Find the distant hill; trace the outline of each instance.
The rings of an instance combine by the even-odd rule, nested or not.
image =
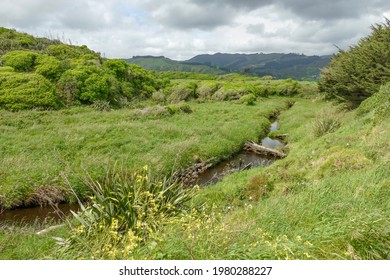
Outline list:
[[[195,72],[207,74],[226,74],[226,71],[220,70],[215,67],[211,67],[205,64],[201,63],[194,62],[178,61],[172,60],[163,56],[135,56],[129,59],[123,59],[127,62],[131,64],[135,64],[140,66],[148,70],[166,71],[187,72]]]
[[[320,56],[308,56],[301,54],[288,53],[290,54],[277,53],[263,54],[265,53],[247,54],[235,54],[218,53],[211,55],[199,55],[192,58],[187,62],[196,63],[202,63],[214,67],[218,67],[223,70],[230,72],[238,72],[252,74],[259,76],[271,75],[277,78],[286,78],[290,77],[296,79],[317,79],[320,73],[320,69],[327,65],[330,61],[332,55]]]
[[[308,56],[301,54],[294,54],[274,53],[266,54],[262,53],[250,54],[237,54],[217,53],[212,55],[204,54],[196,56],[186,61],[177,61],[161,56],[136,56],[130,59],[125,59],[127,62],[136,64],[150,70],[188,72],[195,72],[212,74],[237,73],[244,73],[255,76],[265,76],[270,75],[276,78],[292,78],[300,80],[315,80],[319,78],[320,70],[330,62],[331,55],[321,56]]]

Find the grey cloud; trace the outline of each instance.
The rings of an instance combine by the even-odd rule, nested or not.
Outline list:
[[[212,29],[220,26],[232,24],[237,16],[246,12],[260,9],[272,5],[278,8],[279,13],[284,16],[288,11],[302,19],[309,20],[331,21],[340,19],[353,18],[359,18],[368,14],[373,14],[377,15],[381,14],[383,10],[390,9],[390,1],[386,0],[374,0],[370,1],[364,0],[296,0],[292,1],[286,0],[243,0],[239,1],[235,0],[175,0],[164,2],[157,0],[149,0],[144,5],[151,13],[154,19],[161,24],[178,29]]]
[[[330,0],[326,1],[320,0],[294,0],[294,2],[285,0],[277,0],[276,2],[280,7],[291,11],[301,17],[306,19],[329,20],[345,18],[358,18],[368,13],[380,13],[384,9],[390,9],[390,2],[387,0],[375,0],[371,1],[363,0]]]
[[[54,28],[84,29],[88,30],[99,29],[103,27],[112,25],[116,18],[115,11],[112,7],[116,0],[109,0],[102,3],[98,1],[63,0],[18,0],[17,5],[8,1],[0,3],[0,24],[7,25],[13,25],[24,28],[33,28],[36,26],[44,26],[49,29]]]
[[[253,24],[249,25],[246,29],[248,33],[256,34],[260,35],[264,35],[265,31],[265,24],[261,23],[259,24]]]
[[[224,7],[218,7],[209,5],[207,9],[194,4],[190,4],[180,1],[163,6],[151,15],[161,23],[168,26],[179,29],[188,29],[195,28],[208,30],[221,25],[225,25],[230,23],[231,19],[234,15],[234,10]]]

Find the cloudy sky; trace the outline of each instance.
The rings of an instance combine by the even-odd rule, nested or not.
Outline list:
[[[390,0],[384,0],[248,0],[75,0],[0,0],[0,26],[11,28],[38,36],[57,38],[79,45],[84,44],[110,58],[127,58],[136,55],[163,55],[173,59],[183,60],[198,54],[219,52],[236,53],[279,52],[313,54],[330,54],[337,51],[334,44],[344,49],[370,33],[370,25],[384,21],[384,17],[390,18]]]

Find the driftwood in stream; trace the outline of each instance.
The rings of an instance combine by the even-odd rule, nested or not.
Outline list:
[[[245,143],[244,148],[245,151],[249,151],[253,152],[257,154],[268,155],[273,156],[278,158],[282,158],[286,157],[286,154],[280,151],[274,149],[268,148],[251,141],[249,141]]]
[[[284,140],[287,136],[288,138],[288,134],[276,134],[271,136],[273,137],[271,138],[277,138],[275,139]]]
[[[205,161],[201,161],[196,163],[185,169],[180,170],[174,174],[174,177],[178,179],[181,182],[186,185],[189,185],[197,180],[199,175],[200,174],[212,166],[213,166],[212,161],[215,159],[213,158],[210,159]]]

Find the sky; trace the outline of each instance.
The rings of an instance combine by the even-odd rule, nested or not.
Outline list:
[[[337,48],[346,49],[370,33],[370,26],[376,23],[384,22],[384,18],[390,18],[390,0],[384,0],[247,0],[80,0],[0,0],[0,26],[11,28],[40,37],[47,37],[78,45],[85,45],[109,58],[129,58],[136,55],[161,55],[178,60],[185,60],[199,54],[228,53],[270,53],[274,52],[293,53],[302,53],[308,55],[323,55],[337,52]]]

